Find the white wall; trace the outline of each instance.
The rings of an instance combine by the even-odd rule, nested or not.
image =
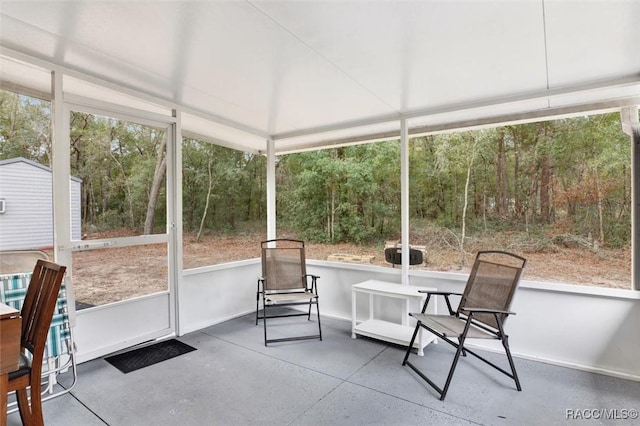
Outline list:
[[[636,361],[640,348],[640,292],[522,281],[512,307],[516,313],[506,325],[514,355],[556,364],[640,380],[640,363]],[[181,309],[181,334],[212,325],[251,312],[255,309],[256,282],[260,267],[259,258],[245,261],[185,271],[180,295]],[[400,283],[400,269],[308,260],[308,272],[319,275],[320,308],[323,315],[346,320],[351,320],[351,285],[373,278]],[[411,271],[410,284],[423,287],[435,287],[441,290],[463,291],[466,279],[465,275],[433,272]],[[385,319],[398,318],[399,304],[381,301],[375,308]],[[358,301],[358,311],[366,313],[366,301]],[[444,303],[438,303],[439,311],[446,309]]]
[[[260,275],[260,259],[253,259],[194,269],[184,271],[182,284],[180,285],[179,296],[180,307],[179,312],[179,335],[204,328],[250,312],[255,312],[257,280]]]
[[[77,356],[78,362],[84,362],[145,342],[167,335],[172,333],[169,317],[169,297],[168,292],[154,294],[79,311],[76,314],[75,326],[73,330],[75,343],[78,351]],[[156,330],[152,334],[147,330]]]

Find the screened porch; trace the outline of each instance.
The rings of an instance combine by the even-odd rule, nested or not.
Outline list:
[[[0,88],[50,102],[53,244],[50,248],[55,261],[68,266],[67,278],[79,373],[78,385],[67,394],[44,403],[46,424],[352,424],[477,423],[484,424],[561,423],[592,409],[637,410],[640,338],[639,207],[640,192],[639,153],[640,58],[633,43],[640,38],[640,4],[633,1],[420,2],[35,2],[3,1],[0,13]],[[401,366],[401,348],[374,340],[351,337],[352,285],[373,279],[409,286],[461,291],[466,274],[411,269],[407,249],[398,269],[309,258],[308,271],[320,276],[320,307],[328,336],[321,342],[307,342],[264,348],[260,329],[250,321],[255,304],[259,257],[185,269],[183,246],[183,139],[187,137],[265,158],[265,235],[277,238],[276,171],[278,156],[394,139],[400,147],[398,174],[402,196],[398,209],[401,240],[411,245],[410,204],[409,140],[415,137],[593,114],[616,113],[632,148],[631,279],[627,289],[618,289],[524,279],[513,303],[514,316],[508,325],[512,350],[522,371],[522,393],[473,362],[464,363],[444,404]],[[74,112],[110,117],[158,129],[167,139],[162,230],[130,236],[84,240],[71,233],[71,117]],[[75,311],[73,253],[148,245],[163,245],[166,259],[166,291]],[[198,348],[194,352],[125,376],[109,366],[102,357],[140,345],[174,336]],[[408,315],[402,304],[376,301],[376,312],[393,321]],[[421,362],[438,362],[447,348],[430,344]],[[303,397],[292,405],[287,399],[299,390]],[[8,424],[20,422],[14,413]],[[478,345],[491,353],[495,347]]]

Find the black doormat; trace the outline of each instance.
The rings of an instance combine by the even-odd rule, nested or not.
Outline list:
[[[151,345],[112,356],[105,358],[105,360],[117,368],[125,374],[137,370],[178,356],[196,350],[196,348],[174,339],[164,341]]]
[[[76,311],[89,308],[92,307],[96,306],[95,305],[79,301],[76,301],[75,303],[75,307]]]

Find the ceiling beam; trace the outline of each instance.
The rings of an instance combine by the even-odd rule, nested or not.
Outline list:
[[[53,98],[51,93],[43,91],[36,89],[30,88],[26,86],[4,80],[0,80],[0,89],[28,96],[42,100],[50,102]]]
[[[322,126],[279,133],[271,136],[275,141],[286,139],[366,126],[396,121],[404,118],[409,119],[463,111],[521,102],[540,100],[551,100],[572,94],[585,93],[598,90],[618,88],[640,85],[640,74],[633,75],[607,80],[587,83],[576,86],[571,86],[554,89],[547,89],[540,91],[483,100],[482,101],[447,105],[436,107],[391,114]]]
[[[586,103],[575,105],[549,108],[533,111],[511,114],[432,125],[411,127],[408,131],[409,136],[413,137],[458,131],[463,131],[489,127],[519,124],[564,118],[571,116],[614,110],[633,106],[640,105],[640,96]],[[400,137],[400,130],[373,133],[351,137],[323,140],[298,146],[293,149],[284,148],[276,151],[280,155],[325,148],[335,147],[397,139]]]
[[[54,71],[100,87],[106,88],[166,108],[170,111],[176,109],[184,113],[190,114],[251,135],[257,136],[263,139],[267,139],[271,136],[266,132],[234,121],[229,119],[194,108],[179,104],[169,99],[134,88],[128,87],[115,82],[80,71],[63,66],[2,46],[0,46],[0,55],[29,64],[34,65],[49,71]]]

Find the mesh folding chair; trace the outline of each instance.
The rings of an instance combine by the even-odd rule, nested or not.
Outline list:
[[[322,339],[317,289],[317,282],[318,276],[306,273],[304,242],[299,240],[283,239],[275,239],[261,242],[262,275],[258,280],[258,285],[256,299],[256,326],[259,319],[263,319],[265,346],[269,343],[310,339]],[[318,334],[273,339],[269,339],[267,335],[267,319],[276,318],[298,316],[306,316],[307,320],[311,320],[312,305],[316,305],[318,328]],[[293,309],[284,313],[280,310],[273,314],[273,308],[291,307],[301,305],[308,305],[308,312],[303,312]],[[259,317],[260,305],[262,300],[263,315]]]
[[[459,357],[468,353],[481,360],[514,380],[518,391],[522,391],[508,343],[508,337],[504,331],[504,324],[508,316],[514,314],[510,309],[511,302],[526,264],[526,259],[511,253],[500,251],[480,251],[477,255],[470,275],[463,293],[441,292],[424,290],[427,296],[421,313],[409,313],[417,322],[410,344],[403,361],[403,365],[407,365],[440,394],[440,400],[444,400],[453,376]],[[444,386],[440,388],[415,365],[408,360],[417,335],[422,327],[457,349]],[[464,346],[467,338],[497,339],[502,342],[510,368],[510,372],[495,364]],[[431,295],[439,295],[444,297],[450,315],[425,314]],[[457,310],[453,311],[449,297],[453,295],[461,296]]]

